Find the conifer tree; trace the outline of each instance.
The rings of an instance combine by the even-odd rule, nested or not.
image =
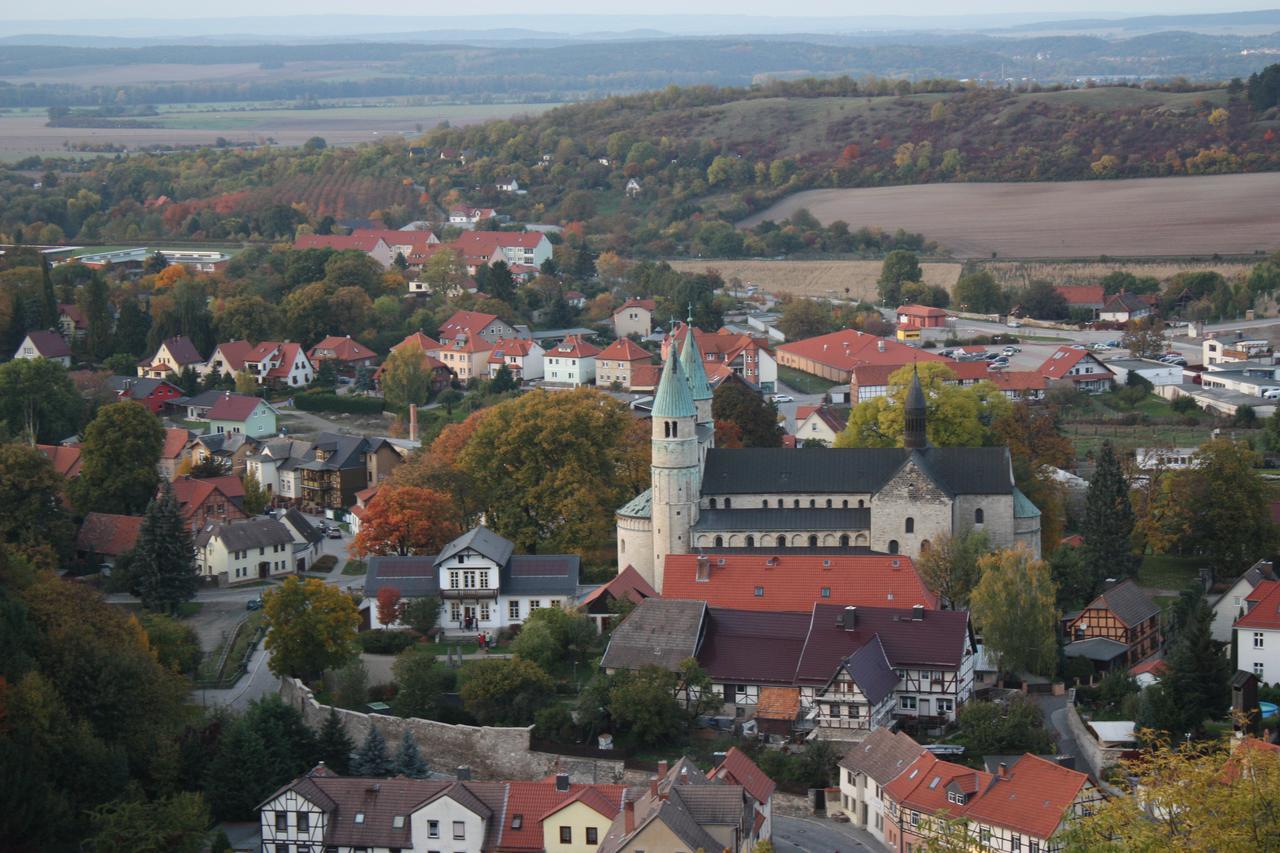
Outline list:
[[[1167,658],[1169,672],[1160,685],[1179,711],[1176,721],[1179,727],[1169,734],[1176,739],[1187,733],[1198,734],[1203,731],[1205,720],[1222,718],[1230,702],[1230,681],[1232,670],[1229,660],[1212,638],[1211,627],[1213,612],[1202,598],[1180,628],[1177,640]]]
[[[254,784],[247,784],[245,780],[257,780],[268,776],[270,771],[266,749],[260,736],[242,720],[231,724],[218,743],[217,750],[206,771],[203,790],[216,820],[252,820],[255,808],[263,795]]]
[[[56,328],[59,315],[59,310],[51,275],[49,263],[47,256],[41,255],[42,284],[41,291],[41,311],[43,327],[47,329]]]
[[[384,777],[388,775],[393,767],[385,740],[376,727],[371,726],[368,735],[353,757],[350,766],[351,774],[355,776],[370,777]]]
[[[191,535],[181,516],[170,486],[167,482],[163,485],[161,495],[149,504],[141,526],[131,568],[144,608],[173,613],[179,604],[194,597],[199,582],[194,557]]]
[[[341,775],[347,775],[351,769],[352,754],[355,749],[354,743],[347,733],[335,708],[331,705],[329,714],[321,728],[318,738],[318,749],[321,759],[328,768]]]
[[[406,728],[395,759],[394,772],[410,778],[425,778],[428,772],[428,766],[420,751],[416,742],[410,731]]]
[[[1107,576],[1128,577],[1136,574],[1141,559],[1133,553],[1132,540],[1135,518],[1130,500],[1128,484],[1110,442],[1104,442],[1098,457],[1096,469],[1088,490],[1082,529],[1085,541],[1083,556],[1088,575],[1095,584],[1094,593]]]

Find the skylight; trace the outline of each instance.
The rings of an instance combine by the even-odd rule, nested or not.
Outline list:
[[[936,789],[940,782],[940,776],[936,776],[930,781],[929,787],[931,790]]]
[[[360,825],[364,823],[365,817],[364,813],[356,813],[354,819],[354,824]]]
[[[401,815],[395,815],[393,819],[392,827],[396,829],[404,828],[405,821],[405,817]]]
[[[523,819],[523,814],[516,814],[512,816],[511,829],[519,829],[522,827]]]

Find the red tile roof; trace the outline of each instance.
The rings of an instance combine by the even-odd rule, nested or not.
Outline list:
[[[452,245],[470,255],[491,255],[495,250],[503,248],[535,249],[546,237],[539,232],[519,232],[471,231],[463,234],[453,241]]]
[[[531,353],[534,343],[532,340],[521,339],[517,338],[500,338],[494,345],[496,355],[505,356],[527,357]]]
[[[31,331],[25,336],[30,340],[39,356],[48,359],[65,357],[70,355],[71,351],[67,343],[59,333],[51,331]]]
[[[334,352],[333,358],[340,361],[357,361],[376,358],[374,351],[354,340],[349,336],[328,336],[314,346],[309,352],[309,357],[313,362],[317,362],[317,353],[321,351],[330,350]]]
[[[960,805],[948,801],[948,787],[954,784],[967,794],[985,787],[992,778],[990,774],[940,760],[931,754],[925,752],[901,774],[884,786],[885,796],[913,810],[932,815],[946,815],[957,817],[970,813],[975,801],[970,801],[969,805]]]
[[[1059,348],[1039,367],[1039,372],[1047,378],[1063,378],[1067,376],[1068,372],[1082,360],[1088,358],[1097,361],[1087,350],[1064,346]],[[1103,377],[1108,376],[1110,372],[1103,368]]]
[[[191,440],[192,433],[186,429],[178,428],[166,428],[164,442],[161,455],[161,459],[177,459]]]
[[[1055,291],[1062,295],[1069,306],[1100,306],[1104,304],[1105,298],[1103,285],[1083,285],[1055,286]]]
[[[1130,668],[1128,671],[1130,675],[1135,676],[1149,673],[1156,676],[1160,676],[1168,671],[1168,665],[1164,658],[1152,657]]]
[[[90,512],[86,516],[76,538],[76,550],[84,552],[90,552],[100,555],[116,557],[131,551],[136,543],[143,520],[142,516],[132,516]]]
[[[656,301],[652,299],[629,299],[624,304],[614,311],[615,316],[625,310],[632,308],[642,308],[651,312],[656,311]]]
[[[350,235],[311,235],[299,235],[292,246],[293,250],[320,249],[332,249],[338,251],[354,250],[368,253],[375,248],[380,238],[376,236],[354,234]]]
[[[629,338],[620,338],[611,343],[598,353],[598,358],[602,360],[610,360],[631,362],[640,361],[648,363],[652,361],[652,355]]]
[[[578,335],[570,335],[548,353],[559,357],[572,358],[576,359],[597,357],[601,350]]]
[[[937,307],[914,304],[909,304],[898,307],[896,314],[919,318],[947,317],[947,313],[945,310]]]
[[[765,774],[760,769],[747,755],[735,746],[730,749],[719,766],[713,769],[707,774],[709,778],[726,780],[732,784],[741,785],[759,804],[767,803],[776,789],[776,783]]]
[[[173,493],[183,515],[188,515],[207,500],[214,492],[220,492],[227,500],[244,497],[243,485],[239,478],[228,475],[210,478],[196,479],[185,477],[179,478],[172,483]]]
[[[1045,376],[1035,371],[991,371],[985,378],[990,381],[1003,391],[1027,391],[1044,390],[1047,386],[1047,380]]]
[[[636,364],[632,366],[631,377],[631,389],[651,389],[656,388],[660,380],[660,366],[655,364]]]
[[[68,479],[73,479],[79,475],[81,467],[81,448],[77,446],[49,445],[35,445],[49,459],[54,470]]]
[[[207,416],[208,420],[221,420],[241,422],[245,421],[264,401],[257,397],[237,394],[227,393],[210,408]]]
[[[1074,534],[1063,537],[1058,544],[1072,547],[1082,547],[1084,544],[1084,537],[1080,534]]]
[[[238,372],[244,369],[245,362],[250,359],[255,350],[254,345],[245,340],[238,340],[218,344],[213,355],[210,360],[217,356],[221,355],[226,367],[234,372]]]
[[[441,343],[426,335],[420,330],[409,334],[400,342],[391,347],[391,351],[396,351],[405,346],[415,346],[425,352],[430,352],[441,348]]]
[[[479,312],[459,310],[440,326],[439,334],[442,339],[452,338],[459,334],[465,334],[469,336],[477,336],[499,317],[495,315]]]
[[[1280,630],[1280,581],[1262,581],[1249,596],[1248,600],[1257,602],[1250,606],[1248,612],[1237,618],[1234,624],[1237,628],[1267,629]]]
[[[540,851],[544,850],[542,820],[553,814],[571,801],[581,800],[594,809],[611,819],[619,813],[625,785],[595,785],[571,784],[566,792],[558,790],[553,776],[547,779],[531,782],[517,781],[507,782],[508,792],[501,836],[501,850],[506,851]],[[514,819],[518,814],[521,818],[519,829],[513,826]]]
[[[944,357],[904,345],[894,340],[847,329],[825,335],[779,345],[776,349],[779,353],[786,353],[844,371],[849,371],[862,364],[884,364],[900,366],[918,361],[948,361]]]
[[[361,239],[380,239],[390,247],[401,246],[411,246],[411,253],[427,251],[429,246],[434,245],[434,233],[428,230],[403,231],[392,229],[357,229],[352,232],[352,236]]]
[[[1049,839],[1061,823],[1088,780],[1087,775],[1027,753],[1009,768],[1006,775],[992,778],[987,788],[968,805],[968,819],[1011,829],[1041,839]]]
[[[901,609],[858,606],[855,627],[850,630],[838,625],[845,607],[826,604],[815,604],[812,611],[812,620],[804,650],[796,670],[796,681],[800,683],[826,683],[844,658],[861,648],[877,636],[893,668],[958,668],[968,650],[968,612],[962,611],[924,610],[920,620],[904,618]]]
[[[59,304],[58,308],[60,313],[65,315],[72,320],[75,328],[79,330],[87,329],[88,325],[87,322],[79,308],[73,304]]]
[[[643,599],[659,596],[656,591],[639,573],[633,566],[629,565],[606,584],[599,586],[580,601],[578,607],[585,608],[607,594],[613,599],[625,598],[633,603],[637,604]]]
[[[909,557],[898,555],[848,555],[814,556],[783,553],[718,554],[710,556],[710,581],[696,581],[697,554],[670,554],[664,559],[663,597],[705,600],[708,606],[748,610],[808,612],[816,600],[833,604],[908,609],[919,603],[929,609],[937,607],[937,598],[925,586]],[[763,595],[755,595],[756,587],[763,587]],[[822,589],[829,589],[829,596],[822,596]]]

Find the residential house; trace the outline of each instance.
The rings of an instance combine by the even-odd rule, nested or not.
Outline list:
[[[294,533],[288,526],[273,518],[254,518],[228,522],[213,522],[202,527],[194,538],[197,568],[202,577],[226,585],[266,579],[292,573],[294,569]]]
[[[180,399],[176,402],[180,409],[185,410],[185,418],[189,420],[205,420],[213,406],[223,398],[225,391],[213,389],[201,392],[193,396]]]
[[[162,341],[153,357],[140,361],[137,368],[139,377],[165,379],[181,375],[185,369],[199,370],[206,361],[188,337],[180,335]]]
[[[622,338],[634,335],[646,337],[653,332],[652,317],[656,309],[656,301],[652,299],[629,299],[613,313],[612,318],[616,338]]]
[[[1245,597],[1245,613],[1234,620],[1233,629],[1238,670],[1252,673],[1262,685],[1280,682],[1280,581],[1262,580]]]
[[[522,193],[519,182],[513,177],[507,177],[499,180],[495,185],[498,191],[502,192],[518,194]]]
[[[210,433],[196,436],[190,452],[192,463],[197,464],[211,458],[221,463],[228,472],[236,477],[242,477],[247,470],[248,459],[257,453],[263,442],[259,439],[242,432],[224,432],[222,433]]]
[[[366,484],[375,486],[381,484],[393,474],[421,444],[417,440],[368,437],[366,441],[365,457],[366,471]]]
[[[49,460],[54,471],[61,475],[67,480],[72,480],[79,476],[82,464],[80,447],[73,445],[47,445],[37,444],[36,448],[42,452]]]
[[[639,180],[633,177],[629,179],[624,189],[625,195],[629,198],[637,198],[642,192],[642,186]]]
[[[133,516],[91,512],[86,515],[77,536],[75,548],[77,556],[80,560],[91,561],[91,565],[103,565],[113,566],[118,558],[134,550],[143,520],[142,516]]]
[[[757,836],[762,839],[772,838],[772,798],[777,786],[742,750],[735,746],[729,749],[721,763],[707,773],[707,779],[733,786],[741,786],[754,803],[759,820],[754,830]]]
[[[108,385],[115,393],[118,399],[127,399],[139,402],[154,414],[160,415],[173,402],[179,401],[184,395],[178,387],[162,379],[127,376],[111,376],[107,380]]]
[[[58,331],[68,343],[85,339],[88,332],[88,323],[81,310],[75,304],[58,304],[59,315],[57,322]]]
[[[1195,447],[1139,447],[1134,449],[1135,466],[1139,471],[1146,472],[1169,470],[1184,470],[1197,467],[1198,463],[1196,458],[1199,448]]]
[[[518,337],[517,330],[496,315],[466,310],[461,310],[456,312],[440,326],[439,333],[442,346],[447,345],[449,341],[460,336],[468,338],[479,337],[490,343],[495,343],[500,340]]]
[[[409,267],[420,267],[441,242],[431,230],[423,229],[412,229],[408,230],[360,228],[353,231],[352,236],[362,239],[378,238],[388,247],[393,264],[401,257]]]
[[[574,290],[566,290],[563,294],[566,301],[569,306],[577,310],[581,310],[585,307],[587,300],[586,295],[580,291]]]
[[[372,557],[363,590],[366,599],[375,601],[380,588],[396,588],[404,598],[439,597],[443,603],[439,624],[449,634],[473,635],[478,631],[494,632],[521,623],[540,607],[569,607],[578,599],[580,558],[575,555],[515,555],[513,543],[479,525],[446,545],[438,555]],[[372,627],[387,627],[377,620],[376,611],[370,614]]]
[[[489,373],[489,364],[490,354],[494,351],[495,345],[482,336],[460,334],[445,340],[437,354],[438,359],[461,383],[466,384],[474,379],[487,377]]]
[[[615,602],[624,600],[635,606],[647,598],[657,597],[658,593],[653,588],[632,566],[628,566],[607,583],[596,587],[580,599],[575,607],[594,621],[599,633],[604,633],[605,628],[618,617],[613,608]]]
[[[578,335],[570,335],[559,344],[546,352],[544,374],[546,381],[555,384],[564,384],[576,387],[594,383],[596,373],[596,358],[601,350]]]
[[[178,472],[184,462],[190,458],[195,440],[195,433],[182,428],[166,428],[160,459],[157,466],[159,475],[163,480],[172,481],[178,476]]]
[[[1068,656],[1073,656],[1073,648],[1077,643],[1100,639],[1110,641],[1106,644],[1093,642],[1086,656],[1097,662],[1114,662],[1126,668],[1133,666],[1156,652],[1162,645],[1160,609],[1142,589],[1130,578],[1107,588],[1081,611],[1064,617],[1064,624],[1069,641],[1065,651]],[[1097,651],[1089,651],[1092,647],[1104,648],[1108,657],[1101,657]]]
[[[539,781],[507,782],[506,819],[500,842],[502,853],[589,853],[596,850],[616,816],[620,813],[625,787],[621,785],[571,783],[567,774],[559,773]]]
[[[965,808],[991,780],[991,774],[941,760],[928,752],[919,756],[907,769],[883,787],[885,823],[884,838],[886,845],[895,850],[922,851],[926,849],[928,841],[936,831],[932,827],[933,821],[958,821],[965,817]]]
[[[888,396],[891,390],[890,377],[904,367],[917,362],[898,363],[891,359],[880,363],[864,363],[856,365],[850,372],[850,393],[855,393],[858,403],[882,397]],[[953,377],[946,382],[966,388],[983,381],[995,381],[1002,371],[990,371],[988,362],[984,361],[953,361],[946,365]],[[1039,379],[1040,388],[1044,388],[1045,380]]]
[[[244,488],[240,480],[233,476],[221,476],[199,479],[181,476],[172,483],[172,490],[184,522],[194,534],[209,525],[246,519],[247,515],[243,509]]]
[[[1203,389],[1219,389],[1250,397],[1273,396],[1280,390],[1280,366],[1266,362],[1248,361],[1222,361],[1199,374],[1197,378]],[[1255,403],[1262,401],[1248,401]]]
[[[498,214],[494,208],[477,208],[466,206],[455,206],[449,210],[448,219],[449,224],[466,228],[473,227],[479,223],[487,220],[496,218]]]
[[[308,234],[297,236],[292,247],[296,251],[311,249],[330,249],[336,251],[358,251],[364,253],[377,262],[385,269],[390,269],[394,262],[396,255],[385,241],[375,234],[355,235],[326,235]]]
[[[1246,571],[1223,593],[1212,601],[1213,619],[1211,625],[1211,633],[1214,640],[1223,643],[1230,643],[1233,636],[1233,627],[1235,620],[1246,612],[1246,599],[1261,582],[1268,580],[1278,580],[1273,564],[1266,560],[1260,560]]]
[[[1036,402],[1043,400],[1047,389],[1048,380],[1037,371],[1005,371],[990,371],[983,381],[989,381],[1002,391],[1007,398],[1015,402],[1021,401]]]
[[[1104,366],[1114,374],[1116,385],[1126,385],[1130,374],[1135,375],[1149,382],[1154,386],[1177,385],[1183,383],[1183,371],[1182,367],[1149,359],[1133,358],[1117,358],[1104,362]]]
[[[895,365],[899,367],[923,361],[951,361],[941,356],[892,340],[850,329],[846,329],[831,333],[775,346],[777,364],[825,378],[838,383],[850,383],[852,370],[863,364]]]
[[[71,352],[66,340],[59,333],[51,331],[31,331],[25,337],[12,358],[16,359],[43,359],[56,362],[65,367],[71,367]]]
[[[1064,346],[1059,348],[1039,367],[1039,371],[1049,382],[1069,382],[1082,391],[1093,394],[1103,393],[1111,388],[1114,375],[1099,359],[1087,350],[1075,347]]]
[[[348,336],[328,336],[312,347],[307,356],[317,370],[324,361],[333,362],[337,374],[341,376],[353,377],[359,368],[372,368],[377,358],[376,353]]]
[[[1063,297],[1069,309],[1073,309],[1090,312],[1090,319],[1097,319],[1099,313],[1106,302],[1106,298],[1103,287],[1100,283],[1093,285],[1077,285],[1055,286],[1054,290]]]
[[[462,234],[449,245],[463,255],[470,275],[474,275],[480,264],[492,265],[497,260],[503,260],[512,268],[519,266],[537,268],[552,257],[552,246],[545,234],[534,231],[469,231]]]
[[[277,431],[277,411],[264,399],[226,392],[222,399],[214,403],[207,415],[211,432],[216,434],[227,433],[241,433],[253,438],[275,435]]]
[[[231,378],[242,372],[251,376],[261,385],[291,388],[305,387],[314,380],[315,368],[300,345],[292,342],[264,341],[256,345],[243,341],[234,341],[218,345],[201,372],[206,376],[213,373]]]
[[[796,425],[794,434],[798,444],[803,445],[810,442],[828,447],[834,446],[836,437],[846,429],[848,414],[826,405],[808,406],[808,405],[797,406],[796,416]]]
[[[535,341],[517,338],[506,338],[496,341],[488,359],[489,377],[493,378],[504,364],[517,382],[531,381],[543,378],[545,350]]]
[[[1108,298],[1099,313],[1098,318],[1104,322],[1125,323],[1150,316],[1153,312],[1153,298],[1148,295],[1133,294],[1126,291],[1121,291]]]
[[[653,356],[629,338],[621,337],[611,343],[596,355],[596,384],[601,387],[609,387],[616,383],[622,390],[632,390],[632,375],[634,369],[654,365]],[[643,381],[649,381],[648,371],[642,371],[645,375]]]
[[[693,328],[694,337],[710,387],[716,388],[731,374],[746,381],[751,387],[764,393],[774,393],[777,380],[777,364],[766,338],[735,332],[723,327],[714,334]],[[673,344],[682,350],[689,328],[687,324],[679,324],[664,339],[661,350],[662,360],[666,359]]]
[[[366,457],[370,443],[364,437],[322,433],[314,437],[310,458],[297,465],[301,475],[301,507],[311,511],[340,511],[354,504],[356,492],[368,487],[368,467]]]
[[[915,329],[936,329],[945,328],[948,315],[944,309],[935,307],[915,304],[908,304],[899,307],[896,312],[897,323],[900,328]]]
[[[1257,362],[1264,364],[1274,362],[1273,350],[1270,341],[1265,339],[1245,339],[1241,337],[1234,339],[1215,337],[1208,337],[1202,343],[1202,362],[1207,367],[1217,364],[1245,361]]]
[[[312,456],[312,442],[286,438],[276,438],[265,442],[246,458],[246,473],[253,476],[270,497],[288,502],[299,500],[301,496],[301,473],[298,467]]]
[[[380,490],[380,486],[376,485],[359,491],[355,494],[356,500],[355,505],[349,508],[348,513],[349,525],[352,535],[358,535],[361,530],[368,508]]]
[[[295,508],[290,508],[282,513],[277,513],[276,517],[290,532],[293,542],[293,557],[295,570],[303,573],[321,554],[326,535],[316,528]]]
[[[852,824],[868,832],[879,842],[885,843],[885,819],[883,790],[886,785],[901,774],[926,752],[921,746],[906,733],[885,728],[878,728],[870,732],[864,739],[847,750],[839,762],[840,809],[850,820]],[[834,813],[828,800],[828,815]]]

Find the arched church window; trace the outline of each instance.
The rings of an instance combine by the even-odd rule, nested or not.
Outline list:
[[[674,438],[678,437],[678,422],[671,422],[671,437]]]
[[[840,543],[841,547],[848,547],[850,543],[850,539],[848,534],[842,534],[840,537]]]
[[[724,509],[731,509],[731,499],[727,497],[724,500]]]
[[[714,547],[718,548],[723,547],[723,537],[718,535],[714,539]]]
[[[921,542],[920,547],[920,551],[921,555],[927,554],[929,551],[931,546],[929,540],[926,539]]]
[[[905,533],[914,533],[914,517],[907,517],[905,520]]]
[[[809,503],[809,507],[812,508],[816,508],[816,500],[814,499],[810,499]]]
[[[864,501],[861,499],[859,499],[857,505],[858,508],[864,508]]]
[[[712,510],[717,508],[717,498],[711,498],[709,502],[709,506]]]
[[[800,500],[798,499],[794,499],[793,502],[793,508],[799,508],[800,506]]]
[[[755,548],[755,537],[752,535],[748,535],[746,538],[746,548]]]
[[[809,547],[814,548],[818,547],[818,537],[815,535],[810,535],[808,538]]]
[[[833,503],[832,499],[827,499],[826,502],[826,506],[827,508],[831,508],[833,507]]]
[[[786,547],[786,540],[785,535],[777,535],[776,545],[778,549],[782,549]]]
[[[890,540],[888,544],[888,552],[891,554],[899,554],[899,545],[898,540]]]
[[[980,525],[984,523],[984,512],[982,508],[976,508],[974,514],[974,523]]]
[[[665,420],[663,424],[664,428],[664,438],[671,438],[671,422]]]

